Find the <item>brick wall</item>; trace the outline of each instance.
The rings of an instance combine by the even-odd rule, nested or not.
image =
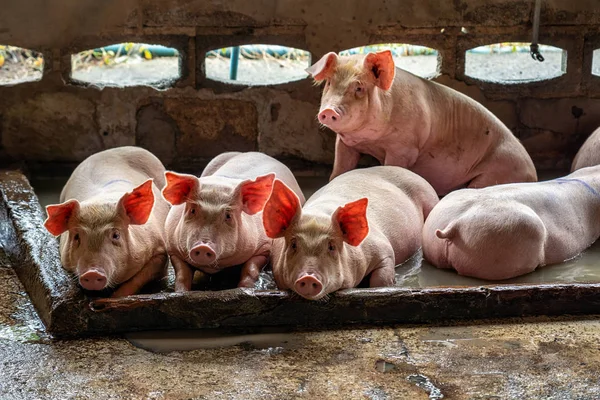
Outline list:
[[[72,164],[95,152],[118,145],[139,145],[154,151],[169,167],[189,170],[200,167],[209,158],[225,150],[259,150],[277,157],[330,165],[333,160],[334,134],[319,128],[315,120],[321,91],[308,79],[279,85],[250,87],[207,80],[204,71],[205,51],[221,47],[254,43],[283,45],[308,50],[315,60],[325,53],[369,44],[389,42],[418,44],[438,49],[441,61],[440,74],[435,80],[471,96],[495,113],[523,142],[539,169],[567,168],[577,148],[600,123],[600,77],[591,75],[592,51],[600,47],[600,8],[595,0],[547,0],[543,2],[539,42],[567,50],[567,74],[548,81],[514,85],[504,85],[477,81],[464,74],[465,50],[481,45],[509,41],[530,41],[534,1],[484,0],[429,1],[349,1],[275,0],[218,2],[181,0],[62,0],[4,1],[0,15],[0,43],[25,47],[44,52],[45,68],[43,80],[0,89],[0,163],[19,161],[42,164]],[[181,78],[164,92],[146,87],[108,88],[101,90],[70,82],[70,56],[78,51],[126,41],[163,44],[178,49],[182,57]]]

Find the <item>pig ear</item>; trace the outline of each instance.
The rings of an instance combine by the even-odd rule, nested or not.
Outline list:
[[[119,201],[118,208],[129,220],[129,224],[136,225],[141,225],[146,223],[151,213],[154,203],[154,194],[152,189],[153,179],[149,179],[137,187],[131,192],[124,194]]]
[[[178,205],[182,204],[199,191],[199,182],[196,176],[185,174],[180,174],[169,171],[165,172],[165,173],[166,184],[162,191],[162,195],[166,201],[173,205]]]
[[[386,91],[391,88],[395,75],[395,65],[392,54],[390,50],[380,52],[367,54],[364,61],[364,65],[365,69],[372,72],[376,81],[377,86]]]
[[[287,229],[292,223],[295,217],[301,211],[300,203],[298,196],[281,181],[276,179],[273,184],[271,195],[264,207],[263,214],[263,223],[267,237],[274,238],[282,237]]]
[[[273,187],[273,182],[276,174],[272,173],[267,175],[257,177],[255,180],[248,180],[241,183],[236,190],[241,198],[243,206],[243,211],[249,215],[253,215],[263,210],[265,204],[269,198]]]
[[[313,65],[306,69],[306,72],[310,74],[314,79],[316,81],[321,81],[331,76],[336,65],[338,60],[337,54],[333,52],[329,52]]]
[[[46,209],[48,216],[44,223],[45,228],[54,236],[58,236],[68,230],[69,222],[78,217],[80,207],[80,203],[74,199],[57,205],[48,205]]]
[[[362,198],[362,199],[349,203],[342,207],[338,208],[332,217],[334,223],[338,224],[345,242],[353,246],[357,246],[365,239],[369,232],[367,215],[368,198]]]

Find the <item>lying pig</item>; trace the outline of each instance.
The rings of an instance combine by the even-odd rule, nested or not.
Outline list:
[[[600,165],[600,128],[598,128],[589,136],[577,153],[573,161],[571,168],[571,172],[582,168],[591,166]]]
[[[490,280],[508,279],[534,271],[537,267],[562,262],[576,256],[600,237],[600,166],[581,169],[563,178],[536,183],[506,184],[477,190],[466,189],[453,192],[440,201],[428,217],[423,229],[423,252],[426,259],[438,268],[453,268],[461,275]]]
[[[424,220],[438,200],[435,190],[422,178],[408,170],[396,167],[375,167],[351,171],[336,178],[313,195],[302,208],[300,199],[282,182],[276,179],[271,196],[264,207],[263,222],[267,235],[274,239],[272,261],[274,277],[279,289],[292,289],[306,299],[317,300],[339,289],[356,287],[370,273],[370,287],[394,285],[395,266],[405,261],[421,247],[421,233]]]
[[[391,52],[385,51],[365,55],[339,56],[330,51],[307,70],[318,83],[325,81],[318,121],[337,133],[334,166],[331,179],[356,167],[361,153],[371,154],[385,165],[393,165],[407,168],[425,178],[435,189],[439,195],[444,195],[455,189],[463,187],[478,188],[504,183],[537,181],[537,175],[531,159],[524,148],[503,123],[479,103],[453,89],[419,77],[395,67]]]
[[[166,231],[168,251],[176,274],[176,291],[190,291],[194,268],[211,275],[227,267],[243,264],[239,287],[253,287],[261,270],[269,258],[271,241],[266,237],[262,224],[262,210],[271,192],[274,178],[280,179],[288,185],[298,197],[300,203],[304,204],[304,197],[292,173],[284,164],[264,154],[255,152],[228,152],[218,156],[209,163],[200,178],[190,175],[166,172],[167,184],[162,193],[165,199],[173,205],[166,222]]]
[[[48,217],[44,223],[47,230],[55,236],[60,235],[60,251],[63,267],[77,276],[80,284],[85,289],[95,291],[116,287],[112,297],[120,297],[137,293],[146,283],[166,276],[168,259],[163,234],[165,220],[170,206],[161,198],[158,187],[163,187],[165,168],[157,158],[147,151],[137,147],[121,147],[100,152],[84,160],[75,170],[63,189],[60,198],[61,204],[46,206]]]

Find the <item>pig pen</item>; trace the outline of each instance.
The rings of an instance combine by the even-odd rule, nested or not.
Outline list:
[[[390,3],[376,3],[365,12],[357,1],[352,7],[307,4],[272,1],[259,7],[233,2],[227,10],[217,6],[188,3],[129,1],[111,3],[119,12],[110,12],[110,3],[104,6],[111,18],[74,23],[58,15],[55,19],[68,26],[60,36],[43,23],[26,31],[10,20],[1,20],[9,28],[0,31],[0,42],[36,49],[44,55],[44,74],[40,81],[0,87],[0,159],[4,170],[0,177],[0,238],[2,253],[19,277],[49,332],[58,337],[110,334],[138,330],[259,327],[270,326],[315,328],[351,324],[383,324],[533,315],[590,314],[600,312],[600,244],[595,245],[577,258],[510,281],[492,283],[459,277],[453,271],[437,270],[417,256],[397,268],[397,287],[373,289],[361,288],[339,291],[326,302],[310,302],[275,289],[268,273],[264,271],[256,289],[236,289],[230,275],[200,284],[201,291],[174,294],[167,281],[158,293],[103,300],[87,298],[60,266],[57,241],[44,230],[42,206],[57,201],[62,185],[77,163],[95,152],[119,145],[138,145],[154,152],[168,168],[198,174],[209,159],[222,152],[259,150],[283,160],[296,174],[307,195],[326,182],[333,158],[334,133],[320,128],[316,121],[320,92],[308,78],[282,84],[254,86],[208,79],[205,70],[205,54],[213,49],[244,44],[279,44],[309,51],[314,60],[329,51],[338,51],[362,45],[391,42],[420,44],[438,50],[438,74],[431,79],[469,95],[496,114],[522,141],[543,178],[565,174],[576,150],[600,123],[600,78],[591,72],[595,49],[600,48],[600,17],[590,3],[543,2],[539,42],[563,49],[563,73],[551,79],[507,84],[476,79],[466,74],[466,50],[495,42],[530,41],[533,2],[500,1],[492,5],[476,0],[467,0],[433,10],[415,1],[408,9],[421,10],[412,16],[400,15]],[[80,51],[126,41],[156,43],[178,49],[180,73],[177,79],[146,86],[96,88],[71,77],[71,55]],[[82,2],[79,11],[82,15],[91,2]],[[362,165],[371,165],[373,161],[365,158]]]

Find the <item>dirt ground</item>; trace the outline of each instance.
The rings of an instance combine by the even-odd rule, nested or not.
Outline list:
[[[542,63],[533,60],[528,53],[489,54],[467,53],[466,58],[466,74],[475,78],[501,82],[519,83],[534,80],[554,78],[562,74],[562,53],[548,52],[543,54],[546,60]],[[180,73],[180,58],[171,57],[149,60],[135,59],[131,62],[110,66],[102,66],[92,65],[72,72],[72,79],[98,86],[135,86],[139,85],[162,86],[177,79]],[[308,59],[302,61],[273,59],[251,60],[241,58],[239,64],[236,83],[245,84],[277,84],[307,78],[305,70],[309,65]],[[397,57],[396,62],[399,67],[426,78],[434,76],[437,72],[437,55],[420,56]],[[14,84],[41,79],[41,72],[21,64],[14,64],[6,62],[0,69],[0,85]],[[208,78],[223,81],[229,81],[230,60],[226,58],[206,58],[206,73]],[[592,70],[593,74],[600,76],[600,50],[596,50]]]

